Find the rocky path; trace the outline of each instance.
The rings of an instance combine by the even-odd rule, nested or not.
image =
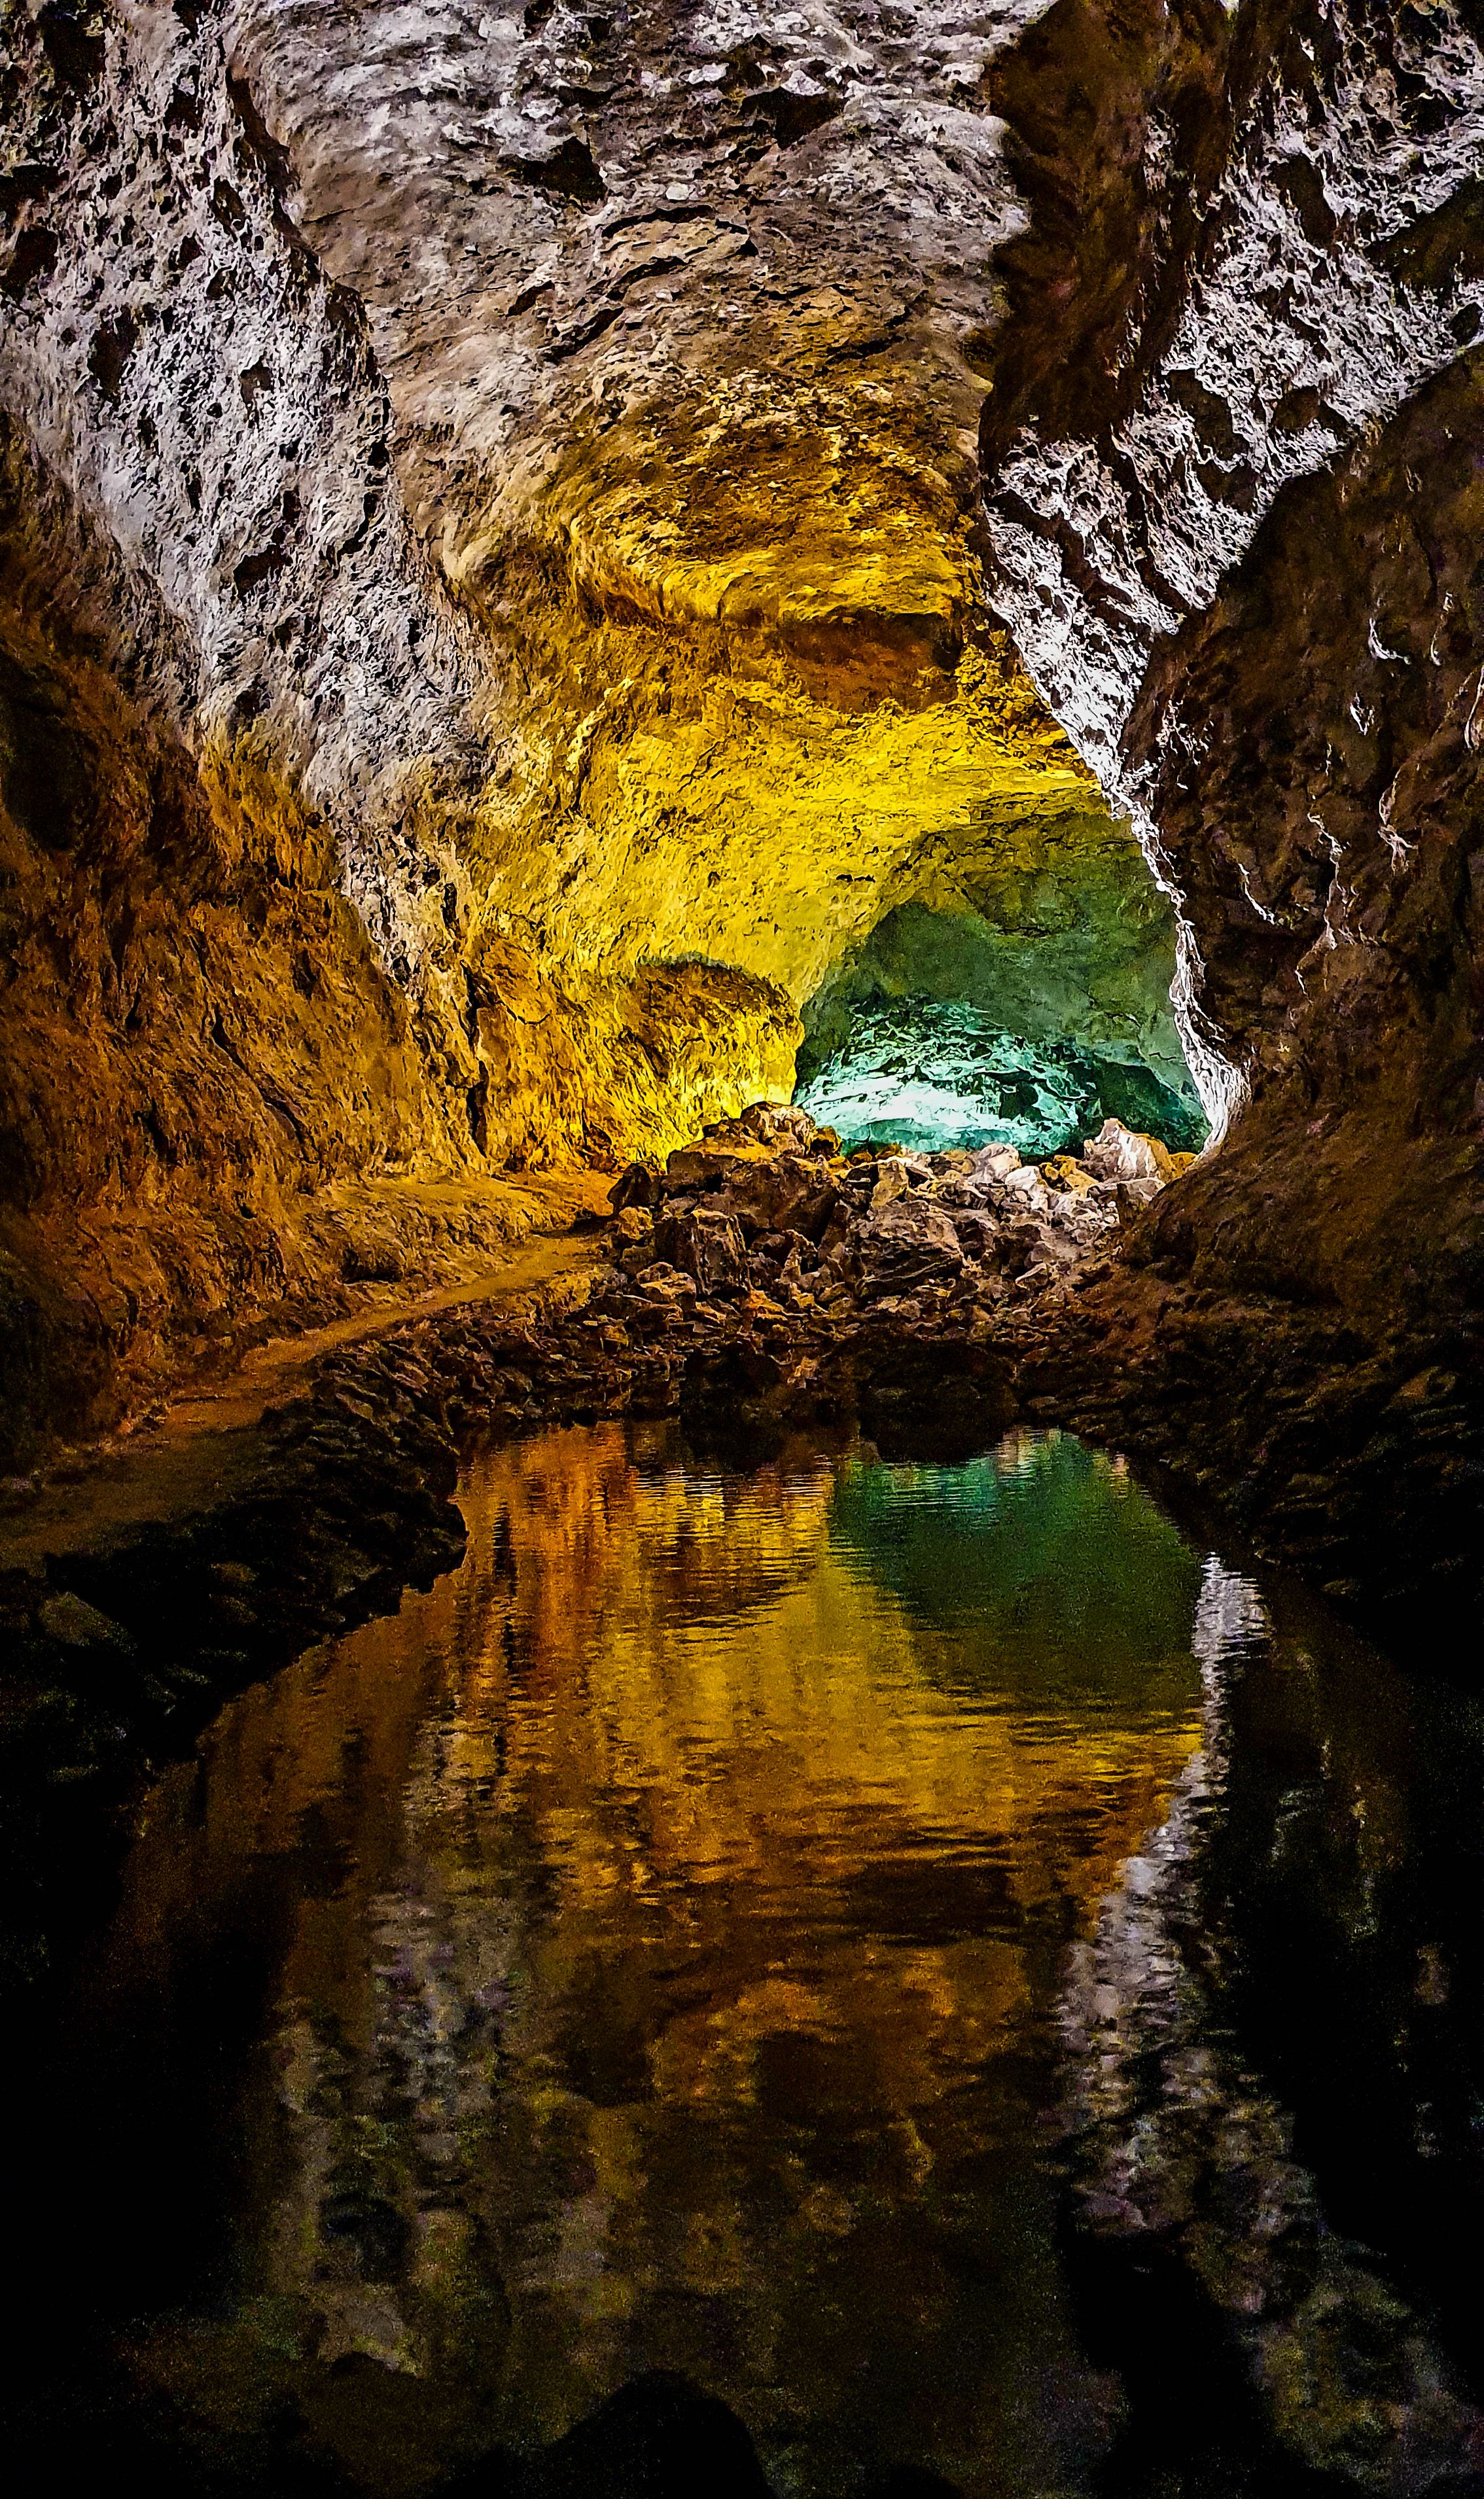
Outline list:
[[[564,1289],[593,1269],[596,1253],[591,1234],[575,1229],[537,1238],[475,1278],[389,1306],[382,1304],[292,1337],[275,1339],[250,1352],[237,1369],[162,1408],[145,1428],[125,1430],[80,1453],[45,1477],[13,1478],[0,1522],[0,1572],[43,1557],[86,1548],[149,1521],[163,1521],[221,1500],[247,1480],[262,1452],[257,1431],[266,1412],[307,1391],[319,1364],[346,1347],[369,1346],[394,1329],[469,1306],[501,1306],[536,1291]]]

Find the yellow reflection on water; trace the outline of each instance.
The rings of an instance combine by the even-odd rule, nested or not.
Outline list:
[[[242,2422],[290,2392],[308,2426],[371,2489],[407,2490],[498,2436],[518,2445],[553,2437],[639,2367],[681,2367],[742,2413],[780,2489],[830,2493],[897,2458],[936,2465],[970,2495],[1074,2487],[1098,2446],[1107,2389],[1080,2362],[1057,2269],[1040,2118],[1050,2092],[1048,2016],[1066,1950],[1153,1824],[1200,1737],[1199,1681],[1188,1644],[1200,1566],[1116,1467],[1050,1435],[1014,1439],[980,1471],[880,1469],[806,1446],[753,1474],[697,1473],[665,1444],[606,1426],[559,1433],[479,1457],[460,1491],[471,1536],[464,1570],[235,1704],[193,1765],[162,1785],[135,1854],[114,1947],[118,1969],[198,1952],[237,1889],[269,1883],[280,1943],[263,2049],[242,2082],[246,2182],[235,2193],[241,2290],[226,2320],[182,2320],[140,2339],[136,2364],[205,2418]]]

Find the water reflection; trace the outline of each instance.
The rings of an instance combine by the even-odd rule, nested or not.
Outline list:
[[[1101,2272],[1102,2343],[1168,2453],[1181,2450],[1195,2488],[1226,2485],[1234,2455],[1263,2446],[1255,2486],[1281,2469],[1285,2487],[1452,2493],[1484,2487],[1484,2414],[1477,2405],[1477,2303],[1454,2261],[1460,2221],[1478,2197],[1478,2016],[1441,2032],[1451,1986],[1444,1948],[1410,1940],[1440,1917],[1478,1937],[1478,1877],[1459,1896],[1448,1882],[1459,1799],[1432,1824],[1427,1810],[1443,1758],[1436,1742],[1413,1751],[1413,1715],[1437,1709],[1440,1690],[1410,1686],[1393,1666],[1289,1593],[1279,1626],[1253,1582],[1210,1557],[1193,1631],[1205,1690],[1203,1748],[1187,1764],[1164,1819],[1102,1902],[1092,1933],[1073,1945],[1061,2011],[1067,2058],[1069,2163],[1085,2264]],[[1448,2252],[1429,2240],[1427,2161],[1448,2154],[1452,2195]],[[1198,2418],[1178,2423],[1183,2394],[1171,2370],[1193,2350],[1206,2396]],[[1451,2126],[1431,2123],[1445,2091],[1454,2102]]]
[[[1191,1629],[1210,1608],[1200,1561],[1116,1464],[1058,1435],[1015,1435],[990,1458],[956,1469],[883,1467],[809,1445],[750,1476],[694,1472],[664,1435],[571,1430],[486,1453],[467,1473],[468,1564],[431,1592],[240,1700],[152,1801],[87,2015],[95,2033],[173,2003],[249,1927],[260,1954],[255,2032],[208,2085],[231,2105],[230,2143],[144,2145],[193,2214],[195,2277],[146,2300],[125,2349],[131,2376],[216,2433],[249,2431],[294,2405],[303,2435],[371,2490],[408,2490],[498,2436],[519,2446],[553,2437],[640,2367],[679,2367],[736,2407],[780,2491],[842,2493],[894,2459],[932,2464],[970,2495],[1076,2489],[1108,2445],[1117,2391],[1081,2357],[1058,2263],[1045,2145],[1065,1959],[1189,1774],[1208,1704]]]

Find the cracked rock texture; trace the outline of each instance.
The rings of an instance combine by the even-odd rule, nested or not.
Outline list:
[[[1484,25],[1476,5],[1072,0],[995,6],[483,8],[7,0],[0,12],[0,372],[5,544],[0,589],[0,840],[4,840],[4,1320],[21,1454],[49,1424],[78,1429],[136,1393],[206,1315],[301,1297],[346,1268],[343,1217],[366,1190],[456,1190],[471,1254],[511,1166],[661,1152],[753,1097],[787,1095],[803,1010],[897,913],[974,914],[1008,942],[1119,921],[1141,1018],[1173,931],[1146,900],[1153,866],[1178,936],[1176,1006],[1207,1106],[1233,1122],[1225,1149],[1159,1203],[1134,1267],[1105,1286],[1108,1365],[1168,1403],[1167,1309],[1233,1322],[1199,1394],[1227,1471],[1274,1464],[1264,1403],[1274,1337],[1307,1388],[1351,1365],[1444,1371],[1463,1417],[1449,1518],[1470,1517],[1477,1277],[1476,592]],[[1102,957],[1076,969],[1060,937],[1047,959],[1072,1018],[1123,1014]]]
[[[1231,1496],[1261,1544],[1301,1562],[1339,1596],[1389,1599],[1393,1625],[1476,1599],[1484,1512],[1484,1364],[1481,1360],[1478,684],[1484,649],[1477,582],[1484,262],[1480,215],[1481,19],[1477,10],[1337,8],[1138,21],[1050,11],[1009,66],[1000,107],[1022,135],[1029,222],[1005,254],[1009,305],[984,446],[996,601],[1041,689],[1111,791],[1123,794],[1180,906],[1183,1013],[1206,1090],[1235,1120],[1226,1144],[1146,1220],[1128,1266],[1102,1288],[1060,1370],[1065,1404]],[[1074,122],[1082,179],[1067,178]]]

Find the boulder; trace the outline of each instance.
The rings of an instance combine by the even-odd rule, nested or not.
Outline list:
[[[950,1217],[960,1248],[966,1258],[978,1262],[992,1254],[1000,1227],[995,1218],[985,1212],[960,1212],[955,1210]]]
[[[1178,1176],[1172,1155],[1160,1141],[1143,1132],[1134,1132],[1114,1118],[1106,1120],[1096,1138],[1085,1140],[1081,1159],[1097,1180],[1154,1181],[1161,1185]]]
[[[971,1157],[971,1170],[976,1177],[986,1182],[1002,1182],[1021,1164],[1017,1149],[1003,1145],[989,1145],[976,1151]]]
[[[867,1290],[873,1295],[907,1292],[927,1282],[949,1281],[962,1271],[963,1255],[952,1221],[943,1209],[927,1200],[906,1196],[872,1212],[855,1227],[853,1241],[861,1261]]]
[[[741,1227],[729,1214],[701,1209],[686,1215],[662,1217],[656,1225],[655,1242],[657,1256],[690,1277],[705,1292],[744,1284],[749,1279],[747,1249]]]
[[[1041,1166],[1043,1184],[1057,1192],[1081,1194],[1090,1191],[1094,1186],[1097,1176],[1070,1154],[1048,1157]]]
[[[749,1235],[773,1232],[798,1232],[813,1242],[822,1238],[841,1199],[836,1183],[814,1156],[787,1152],[757,1161],[735,1161],[727,1173],[721,1196],[722,1211],[734,1217]]]
[[[609,1196],[609,1209],[616,1215],[630,1207],[654,1207],[660,1203],[664,1193],[663,1179],[657,1165],[636,1159],[629,1165],[614,1185]]]
[[[742,1317],[746,1320],[784,1320],[788,1315],[783,1305],[776,1301],[764,1290],[754,1288],[748,1292],[739,1307]]]
[[[764,1236],[758,1245],[765,1254],[781,1263],[792,1254],[801,1260],[806,1267],[818,1264],[820,1252],[810,1236],[793,1227]]]
[[[769,1147],[790,1149],[811,1148],[818,1141],[827,1138],[833,1144],[838,1142],[834,1130],[819,1130],[809,1113],[790,1105],[777,1105],[758,1102],[748,1106],[735,1120],[705,1131],[708,1136],[721,1132],[721,1127],[749,1136]]]
[[[664,1194],[697,1193],[724,1185],[736,1169],[770,1165],[774,1157],[771,1148],[749,1140],[733,1141],[717,1139],[674,1150],[667,1158],[663,1184]]]
[[[1028,1216],[1008,1223],[999,1234],[995,1247],[996,1263],[1005,1274],[1013,1277],[1021,1275],[1034,1266],[1054,1267],[1070,1263],[1076,1257],[1076,1249],[1069,1239],[1036,1217]]]
[[[656,1255],[653,1233],[651,1229],[634,1241],[624,1246],[617,1253],[617,1264],[620,1271],[630,1282],[655,1262]]]
[[[642,1271],[637,1281],[641,1295],[648,1300],[662,1300],[676,1305],[694,1303],[695,1296],[695,1282],[690,1273],[679,1268],[667,1259],[656,1259]]]
[[[905,1159],[900,1156],[891,1156],[883,1159],[876,1168],[869,1203],[873,1210],[879,1210],[908,1195],[911,1185],[911,1176]]]
[[[132,1653],[134,1643],[127,1632],[74,1592],[66,1591],[48,1597],[40,1608],[40,1623],[48,1637],[68,1648],[110,1647]]]
[[[1086,1192],[1075,1193],[1068,1191],[1052,1194],[1040,1214],[1054,1227],[1081,1242],[1095,1239],[1110,1229],[1114,1218],[1114,1211],[1104,1192],[1106,1185],[1099,1184]],[[1148,1184],[1113,1184],[1113,1188],[1144,1187]]]

